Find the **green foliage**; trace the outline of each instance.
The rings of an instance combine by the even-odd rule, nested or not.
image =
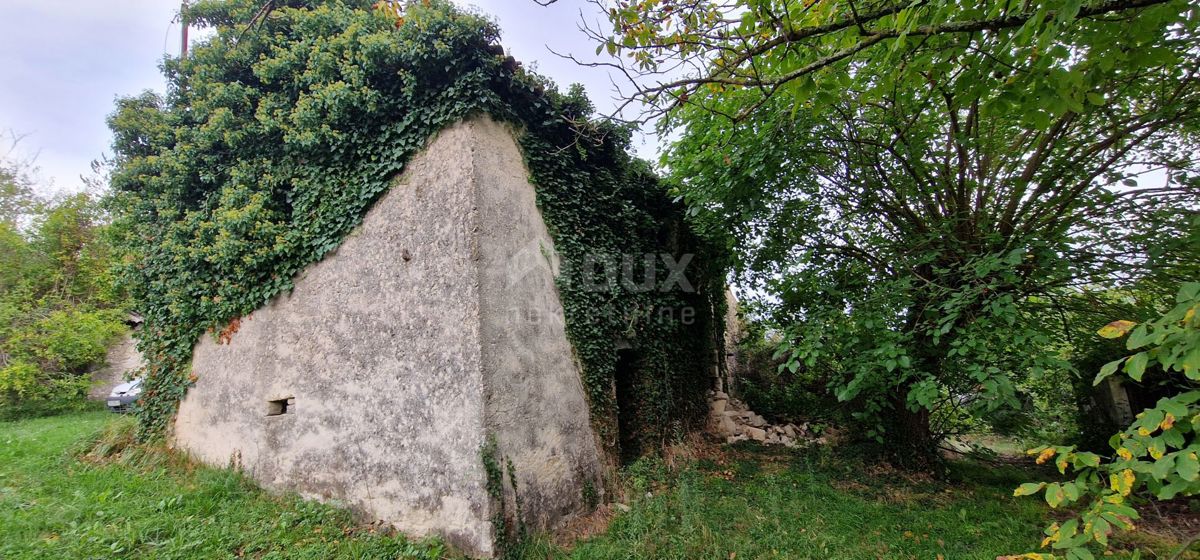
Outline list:
[[[261,1],[201,1],[188,10],[197,21],[215,27],[215,35],[192,49],[189,58],[164,64],[171,88],[165,98],[150,93],[120,100],[109,122],[115,133],[114,205],[120,216],[115,226],[129,255],[119,275],[146,318],[140,346],[151,366],[139,412],[144,437],[155,437],[166,425],[187,388],[192,347],[207,329],[218,330],[292,287],[294,275],[338,246],[414,155],[443,127],[480,112],[519,126],[521,144],[542,211],[565,266],[558,280],[570,337],[583,368],[584,384],[608,446],[615,446],[615,407],[611,395],[616,339],[634,340],[646,360],[638,373],[644,438],[661,440],[676,422],[696,422],[702,415],[712,338],[693,334],[711,331],[724,277],[711,249],[684,225],[680,207],[669,200],[648,166],[628,156],[628,129],[588,120],[592,108],[577,87],[564,95],[502,54],[495,24],[440,1],[411,4],[401,19],[364,1],[281,3],[250,27]],[[621,255],[698,253],[686,274],[698,291],[629,291],[614,283],[596,289],[585,282],[587,257],[618,262]],[[685,306],[696,312],[693,325],[677,315]]]
[[[584,481],[581,491],[581,497],[585,507],[589,510],[593,510],[599,505],[600,495],[594,483],[589,479]]]
[[[732,2],[617,2],[609,14],[614,27],[608,50],[627,57],[638,89],[631,97],[666,113],[661,125],[678,137],[663,160],[679,183],[678,192],[712,231],[726,233],[739,256],[744,279],[772,302],[770,319],[785,338],[788,369],[807,367],[829,372],[833,391],[856,410],[871,435],[895,445],[896,460],[931,459],[938,440],[962,429],[961,419],[992,418],[999,410],[1023,408],[1021,389],[1031,377],[1068,371],[1050,314],[1080,286],[1113,287],[1150,277],[1183,275],[1196,269],[1196,128],[1200,114],[1199,59],[1194,48],[1200,17],[1188,2],[1081,2],[1069,0],[1008,3],[743,0]],[[1160,169],[1174,177],[1166,186],[1137,184],[1147,168]],[[683,75],[661,76],[678,61]]]
[[[32,162],[24,161],[14,158],[12,153],[16,148],[17,141],[14,141],[8,153],[0,157],[0,224],[6,224],[10,231],[24,219],[36,212],[40,201],[33,188],[34,180],[32,176]],[[0,232],[5,230],[0,226]]]
[[[1072,469],[1076,478],[1060,483],[1027,483],[1016,489],[1015,496],[1043,493],[1047,503],[1055,508],[1079,503],[1082,507],[1081,516],[1048,527],[1043,547],[1049,545],[1071,558],[1091,556],[1086,549],[1091,543],[1107,549],[1110,530],[1130,530],[1139,513],[1129,505],[1134,496],[1142,495],[1153,501],[1200,494],[1200,437],[1200,390],[1196,389],[1200,374],[1200,283],[1192,282],[1183,285],[1176,298],[1176,306],[1157,319],[1139,324],[1127,320],[1115,321],[1099,330],[1099,334],[1107,339],[1127,336],[1126,348],[1137,353],[1106,364],[1096,378],[1096,384],[1120,369],[1133,380],[1140,380],[1149,363],[1184,378],[1179,394],[1161,400],[1153,407],[1139,413],[1132,425],[1111,438],[1110,444],[1115,453],[1110,457],[1079,451],[1074,447],[1044,446],[1030,450],[1039,464],[1053,461],[1062,474]]]
[[[47,198],[36,196],[31,173],[20,164],[4,158],[0,163],[0,256],[5,264],[0,273],[0,419],[55,413],[84,407],[92,369],[103,365],[108,344],[125,331],[122,314],[117,308],[123,300],[113,286],[109,269],[112,258],[105,232],[106,216],[95,197],[85,193]]]
[[[843,424],[851,420],[843,403],[838,402],[829,389],[830,372],[821,369],[815,362],[812,368],[793,360],[779,351],[779,341],[764,332],[764,324],[751,322],[744,337],[739,342],[737,358],[738,362],[735,381],[737,396],[751,409],[770,418],[796,421],[821,419]]]
[[[117,558],[133,559],[254,558],[323,560],[331,558],[433,560],[447,557],[446,547],[435,541],[412,541],[380,528],[356,523],[351,512],[290,495],[279,496],[262,490],[239,472],[198,466],[162,448],[134,445],[132,422],[103,411],[0,424],[0,479],[5,481],[0,497],[0,557],[13,560]]]

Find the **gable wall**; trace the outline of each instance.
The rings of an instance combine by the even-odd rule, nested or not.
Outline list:
[[[492,553],[490,507],[480,455],[485,436],[479,326],[479,291],[475,280],[478,245],[474,182],[469,164],[474,139],[468,126],[459,124],[442,132],[412,161],[395,186],[374,205],[362,224],[338,249],[297,277],[293,293],[281,295],[243,321],[229,343],[222,346],[207,335],[196,347],[192,369],[198,380],[181,405],[174,432],[176,442],[205,462],[220,466],[238,462],[253,478],[271,489],[294,491],[306,497],[339,501],[371,519],[386,520],[410,535],[440,534],[465,551],[485,555]],[[295,398],[289,414],[267,417],[269,399]]]

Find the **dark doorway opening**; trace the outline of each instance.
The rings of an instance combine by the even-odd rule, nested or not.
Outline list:
[[[622,465],[628,465],[640,457],[642,451],[637,432],[639,414],[636,392],[636,382],[639,365],[639,357],[636,352],[630,349],[618,350],[614,378],[617,413],[618,441],[620,458]]]

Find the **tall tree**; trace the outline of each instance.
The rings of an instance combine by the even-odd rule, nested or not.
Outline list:
[[[1200,115],[1198,8],[1186,2],[1145,0],[1007,2],[730,0],[724,1],[620,0],[609,11],[614,34],[598,34],[632,85],[626,99],[647,104],[643,118],[662,116],[661,127],[679,136],[663,161],[681,182],[680,194],[739,248],[749,275],[778,298],[777,317],[790,333],[790,368],[824,366],[835,374],[838,397],[856,400],[876,427],[872,435],[892,442],[897,460],[927,465],[945,431],[936,422],[950,410],[983,411],[1014,402],[1013,380],[1054,366],[1054,357],[1043,351],[1047,326],[1030,320],[1065,292],[1154,274],[1178,282],[1181,261],[1195,267],[1198,198],[1197,125]]]
[[[32,160],[20,157],[16,152],[21,136],[8,132],[8,146],[0,156],[0,223],[8,224],[11,228],[15,228],[34,211],[37,205],[37,198],[33,188],[32,173],[35,171]]]

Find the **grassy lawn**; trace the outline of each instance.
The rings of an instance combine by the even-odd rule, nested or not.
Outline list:
[[[707,449],[670,470],[657,460],[642,460],[626,471],[631,509],[614,517],[606,530],[566,550],[544,539],[531,539],[518,554],[522,558],[703,559],[770,558],[815,559],[988,559],[1030,551],[1039,540],[1048,510],[1039,500],[1011,498],[1013,484],[1031,476],[1014,469],[954,465],[946,482],[912,476],[835,455],[827,449],[797,452],[741,446]],[[234,471],[197,467],[167,453],[141,453],[118,462],[78,459],[78,452],[102,430],[119,433],[123,420],[104,413],[89,413],[0,424],[0,558],[436,558],[448,554],[435,543],[414,543],[355,524],[348,513],[329,506],[266,494]],[[1165,557],[1171,543],[1142,539],[1139,544],[1160,549],[1157,557]]]
[[[436,558],[441,555],[440,546],[414,544],[356,526],[347,512],[298,499],[271,497],[234,472],[217,469],[197,468],[162,454],[150,454],[123,464],[91,463],[74,459],[68,451],[115,421],[111,413],[99,412],[12,422],[0,422],[0,558],[82,559],[87,558],[312,558]]]
[[[817,450],[799,454],[782,451],[768,451],[747,445],[723,453],[723,457],[697,460],[676,475],[668,476],[653,464],[636,465],[631,474],[632,485],[639,487],[633,510],[614,519],[607,533],[580,544],[567,554],[573,558],[601,558],[728,559],[733,558],[850,559],[904,558],[994,559],[999,555],[1026,552],[1040,541],[1046,508],[1035,501],[1010,498],[1015,473],[959,469],[951,477],[970,476],[974,482],[941,483],[930,479],[911,479],[889,469],[865,466]],[[553,548],[540,542],[537,557]],[[645,497],[646,490],[662,485],[663,489]]]

